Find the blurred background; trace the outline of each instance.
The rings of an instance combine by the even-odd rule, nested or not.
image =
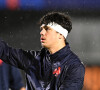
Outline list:
[[[21,48],[27,50],[32,50],[30,49],[37,50],[41,49],[40,38],[39,31],[40,33],[40,27],[38,24],[40,18],[45,14],[50,11],[59,11],[64,12],[69,14],[72,20],[73,29],[67,38],[71,48],[79,57],[84,64],[86,68],[86,70],[84,84],[83,90],[100,90],[100,47],[99,49],[100,43],[100,0],[0,0],[0,37],[10,45],[16,48]],[[23,75],[23,77],[25,77],[23,71],[21,71]]]

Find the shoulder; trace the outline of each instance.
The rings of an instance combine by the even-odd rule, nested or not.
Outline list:
[[[84,72],[85,70],[84,64],[76,54],[71,51],[70,59],[69,60],[66,65],[69,66],[69,69],[72,70],[76,68],[77,69],[82,69]]]

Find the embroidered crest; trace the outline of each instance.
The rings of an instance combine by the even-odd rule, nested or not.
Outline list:
[[[61,73],[61,67],[58,67],[58,70],[57,68],[53,71],[53,75],[54,73],[56,77]]]
[[[0,66],[1,66],[3,62],[0,58]]]

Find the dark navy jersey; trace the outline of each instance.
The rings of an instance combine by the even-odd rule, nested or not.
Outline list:
[[[50,54],[47,49],[43,48],[39,51],[27,51],[20,49],[15,49],[11,47],[8,46],[5,42],[1,41],[0,44],[0,57],[3,61],[21,69],[25,71],[26,73],[26,82],[27,82],[26,86],[27,90],[81,90],[83,85],[85,69],[84,66],[76,55],[71,51],[68,42],[65,47],[53,54]]]

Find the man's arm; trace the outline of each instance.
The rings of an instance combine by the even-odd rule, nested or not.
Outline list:
[[[84,79],[85,69],[83,65],[79,65],[79,66],[71,68],[70,72],[68,72],[69,74],[68,75],[62,84],[59,88],[59,90],[82,90],[83,84]]]
[[[30,52],[32,51],[25,51],[21,49],[15,49],[11,47],[8,46],[5,42],[0,40],[0,59],[1,59],[5,62],[12,65],[22,69],[27,70],[28,67],[32,65],[31,64],[35,65],[35,63],[37,63],[36,59],[35,58],[36,52],[34,51]]]

